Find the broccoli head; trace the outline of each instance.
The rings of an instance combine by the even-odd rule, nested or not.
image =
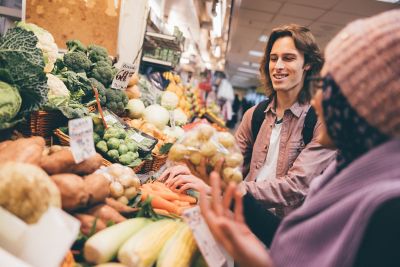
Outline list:
[[[68,40],[66,43],[68,50],[68,52],[79,51],[86,53],[87,51],[87,49],[85,45],[80,42],[82,41],[76,40]]]
[[[110,85],[113,79],[114,75],[111,64],[110,66],[106,61],[99,61],[93,65],[93,67],[90,73],[89,72],[89,77],[95,78],[97,80],[107,87]]]
[[[101,46],[92,44],[88,46],[88,55],[90,60],[94,63],[100,61],[105,61],[111,65],[111,61],[109,61],[107,49]]]
[[[93,87],[95,87],[97,89],[101,106],[105,106],[106,102],[106,89],[103,84],[98,81],[94,78],[89,78],[90,81]]]
[[[90,60],[87,57],[85,53],[78,51],[76,52],[70,52],[65,54],[64,57],[64,63],[66,67],[70,70],[77,72],[85,72],[89,70],[92,64]]]
[[[106,96],[107,100],[106,107],[116,114],[118,115],[122,115],[123,114],[125,110],[125,106],[126,106],[129,100],[127,96],[123,90],[113,89],[112,90],[111,88],[106,90]]]
[[[82,97],[84,97],[86,101],[93,97],[93,91],[91,86],[91,82],[87,77],[85,73],[78,73],[71,71],[64,71],[66,72],[62,72],[60,76],[59,74],[58,76],[64,83],[71,92],[75,92],[81,90],[82,90],[84,94]]]
[[[66,67],[62,58],[57,58],[54,64],[54,67],[52,71],[52,74],[56,75],[60,74],[64,71],[66,71]]]

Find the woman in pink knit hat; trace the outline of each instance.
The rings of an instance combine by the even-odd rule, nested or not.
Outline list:
[[[234,185],[229,185],[221,202],[220,196],[219,174],[211,173],[212,191],[212,205],[203,191],[200,203],[202,213],[215,237],[241,266],[273,266],[277,267],[290,266],[324,267],[373,266],[400,266],[400,258],[398,254],[400,235],[400,105],[400,10],[398,9],[369,18],[353,22],[344,28],[329,44],[326,49],[326,62],[319,78],[314,79],[319,88],[312,101],[318,115],[324,122],[324,131],[319,137],[319,142],[326,147],[335,147],[339,151],[336,161],[331,164],[323,174],[312,182],[308,196],[303,205],[284,219],[280,224],[273,237],[269,252],[244,223],[241,194]],[[233,198],[236,204],[234,212],[230,211],[229,207]]]

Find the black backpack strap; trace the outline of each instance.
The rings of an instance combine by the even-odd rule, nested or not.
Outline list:
[[[256,107],[253,113],[251,123],[251,128],[254,142],[256,139],[262,124],[265,118],[265,116],[264,112],[270,102],[270,98],[267,99],[259,103]]]
[[[317,120],[317,116],[315,111],[313,107],[311,106],[307,112],[305,119],[303,128],[302,133],[303,139],[305,146],[312,140],[314,130]]]

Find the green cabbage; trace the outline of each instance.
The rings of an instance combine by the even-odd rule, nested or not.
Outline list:
[[[21,108],[21,104],[22,100],[20,95],[17,89],[7,83],[0,81],[0,129],[8,128],[13,120],[16,116]]]

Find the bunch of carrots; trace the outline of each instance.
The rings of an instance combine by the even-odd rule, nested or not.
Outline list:
[[[173,191],[164,184],[156,181],[152,183],[143,184],[141,187],[142,196],[141,194],[141,200],[144,201],[149,197],[151,197],[151,204],[155,212],[162,215],[169,215],[170,213],[178,215],[181,215],[184,210],[193,206],[198,201],[194,197],[184,194]]]

